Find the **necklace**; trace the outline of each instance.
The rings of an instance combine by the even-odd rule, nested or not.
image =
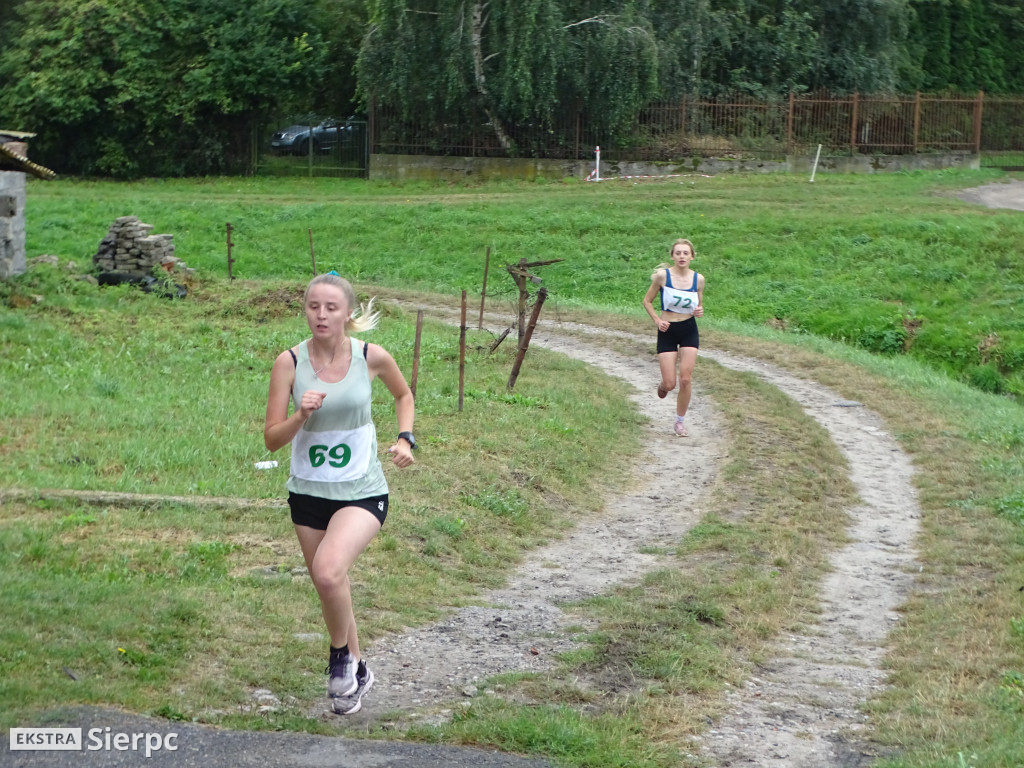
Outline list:
[[[314,377],[318,377],[318,374],[333,363],[335,355],[333,351],[330,360],[323,365],[319,368],[314,368]],[[311,355],[310,358],[311,366],[314,366],[313,360]]]

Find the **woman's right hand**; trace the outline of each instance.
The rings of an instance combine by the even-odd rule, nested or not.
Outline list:
[[[300,401],[300,410],[303,420],[307,420],[314,411],[319,410],[327,393],[313,390],[308,390],[304,392]]]

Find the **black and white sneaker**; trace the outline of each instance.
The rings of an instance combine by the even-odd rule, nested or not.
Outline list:
[[[329,663],[325,671],[328,676],[327,692],[330,698],[344,697],[353,694],[358,688],[356,677],[356,662],[346,648],[340,649],[331,648]]]
[[[366,665],[364,661],[359,660],[356,675],[357,687],[350,695],[339,697],[332,697],[331,701],[333,712],[341,715],[354,714],[360,710],[362,697],[374,684],[374,674]]]

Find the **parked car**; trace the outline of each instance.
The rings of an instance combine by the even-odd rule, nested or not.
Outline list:
[[[280,154],[308,155],[311,141],[313,153],[329,153],[338,146],[350,144],[356,136],[360,135],[365,124],[352,118],[341,120],[329,118],[314,126],[295,124],[274,133],[270,143],[272,150]]]

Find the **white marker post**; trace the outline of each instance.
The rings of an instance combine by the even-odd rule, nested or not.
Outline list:
[[[812,169],[812,173],[809,181],[813,184],[816,171],[816,169],[820,156],[821,149],[822,145],[819,143],[817,150],[816,157]]]
[[[595,150],[596,155],[595,176],[595,180],[600,182],[600,147],[596,145]]]

